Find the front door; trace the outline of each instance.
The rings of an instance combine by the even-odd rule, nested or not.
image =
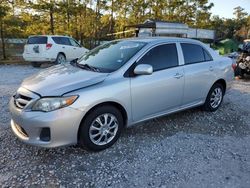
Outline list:
[[[169,111],[174,109],[178,109],[181,104],[183,95],[184,79],[183,67],[179,66],[177,53],[176,44],[165,44],[154,47],[145,54],[136,64],[148,64],[152,65],[153,69],[153,73],[150,75],[138,75],[131,78],[131,89],[132,107],[133,121],[139,121]]]

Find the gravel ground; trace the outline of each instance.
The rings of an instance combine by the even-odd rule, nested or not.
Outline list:
[[[89,152],[75,146],[57,148],[53,149],[43,149],[23,144],[14,137],[10,129],[10,115],[8,111],[8,100],[18,87],[22,79],[39,70],[28,66],[20,66],[8,65],[0,67],[0,187],[116,187],[239,187],[250,187],[250,80],[235,81],[232,89],[228,92],[220,109],[213,113],[204,112],[198,108],[155,119],[134,127],[126,129],[119,140],[113,147],[101,152]]]

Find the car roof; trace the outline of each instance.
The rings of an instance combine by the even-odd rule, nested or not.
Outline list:
[[[150,45],[155,45],[162,43],[171,43],[178,42],[187,43],[191,43],[200,45],[204,48],[209,51],[209,52],[213,57],[215,59],[220,58],[219,54],[217,53],[208,46],[207,45],[203,43],[198,40],[188,38],[170,37],[148,37],[144,38],[136,37],[138,38],[133,38],[121,39],[124,40],[131,41],[144,42]]]
[[[64,35],[32,35],[28,37],[65,37],[72,38],[70,36]]]
[[[172,37],[140,37],[142,38],[139,37],[135,38],[130,38],[122,39],[120,40],[135,41],[140,42],[153,43],[170,42],[187,42],[194,43],[203,44],[203,43],[197,40],[188,38]]]

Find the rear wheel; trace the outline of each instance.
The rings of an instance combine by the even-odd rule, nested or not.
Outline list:
[[[121,112],[116,108],[112,106],[102,106],[95,109],[87,115],[85,119],[82,123],[79,130],[79,143],[80,145],[85,147],[90,150],[97,151],[105,149],[111,146],[116,142],[120,135],[123,127],[123,118]]]
[[[205,102],[204,107],[203,105],[204,110],[212,112],[217,110],[221,104],[223,100],[224,94],[224,89],[222,85],[218,83],[217,83],[213,85],[209,92]]]
[[[59,53],[55,62],[57,64],[61,64],[66,62],[66,59],[64,55],[65,54]]]
[[[31,62],[31,64],[33,67],[37,67],[36,68],[41,66],[41,62]]]

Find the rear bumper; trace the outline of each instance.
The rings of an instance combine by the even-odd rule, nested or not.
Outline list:
[[[24,60],[30,62],[53,62],[57,59],[54,57],[49,57],[47,56],[48,57],[41,56],[43,57],[37,57],[39,56],[35,57],[28,54],[24,53],[23,56]]]
[[[83,116],[83,112],[69,107],[64,108],[50,112],[44,113],[46,112],[37,112],[25,111],[17,108],[14,103],[12,98],[9,105],[10,110],[11,114],[11,128],[15,136],[20,140],[25,143],[32,145],[44,147],[48,148],[76,144],[77,142],[78,130],[81,120]]]

